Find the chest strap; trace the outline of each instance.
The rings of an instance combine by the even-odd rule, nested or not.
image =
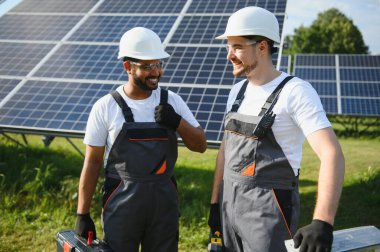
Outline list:
[[[272,93],[268,98],[265,103],[262,107],[260,112],[259,115],[260,116],[264,115],[268,110],[271,110],[277,101],[279,93],[283,90],[282,89],[287,82],[295,76],[287,76],[275,89]],[[247,80],[246,80],[239,91],[235,101],[232,106],[231,111],[232,112],[237,112],[244,98],[244,94],[246,90],[249,81]]]
[[[126,122],[134,122],[133,114],[132,111],[125,101],[123,97],[121,96],[119,92],[115,91],[113,91],[110,93],[117,103],[121,109],[124,116]],[[160,105],[162,105],[167,104],[168,98],[168,90],[164,89],[161,89],[160,100]]]

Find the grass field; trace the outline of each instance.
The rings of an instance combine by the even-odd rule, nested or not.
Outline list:
[[[27,136],[28,147],[21,147],[0,135],[0,251],[56,251],[55,236],[59,230],[74,229],[77,197],[77,186],[82,165],[83,159],[64,138],[56,138],[49,148],[45,148],[42,143],[41,136]],[[341,139],[346,161],[346,172],[343,192],[340,206],[335,223],[335,230],[358,226],[371,225],[380,226],[380,142],[377,138],[373,140],[353,139]],[[179,187],[179,194],[181,207],[180,230],[180,251],[206,251],[208,232],[207,221],[208,209],[214,166],[217,150],[209,149],[203,154],[193,153],[181,146],[175,172]],[[301,217],[300,226],[307,224],[311,218],[315,200],[318,169],[318,161],[307,144],[305,144],[300,180],[301,202]],[[101,184],[99,182],[92,209],[92,215],[96,221],[97,231],[101,234],[100,220]],[[84,152],[84,147],[80,139],[73,140]],[[20,135],[11,136],[22,142]]]

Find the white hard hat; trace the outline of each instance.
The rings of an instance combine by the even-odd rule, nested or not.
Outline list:
[[[265,9],[258,7],[246,7],[239,10],[234,13],[229,17],[225,33],[215,38],[218,39],[227,39],[228,36],[249,36],[253,35],[262,36],[267,38],[273,41],[275,46],[279,46],[280,42],[279,29],[279,24],[277,19],[274,14]]]
[[[164,51],[164,48],[159,37],[156,33],[149,29],[142,27],[136,27],[129,30],[123,34],[120,41],[119,48],[118,59],[125,57],[129,57],[144,60],[150,60],[161,59],[169,57],[170,55]]]

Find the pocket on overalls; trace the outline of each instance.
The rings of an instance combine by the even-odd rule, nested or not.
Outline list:
[[[163,128],[140,128],[138,129],[130,129],[127,131],[126,136],[130,144],[128,150],[125,150],[132,155],[130,161],[133,162],[133,168],[129,167],[129,170],[127,166],[127,171],[133,174],[139,175],[156,174],[158,175],[166,172],[167,158],[166,159],[169,143],[169,137],[167,129]]]
[[[240,150],[238,153],[239,157],[236,159],[239,163],[236,164],[233,169],[234,171],[239,172],[243,175],[248,176],[252,176],[255,174],[256,170],[256,157],[258,141],[257,140],[249,139],[250,143],[248,146],[248,148],[244,148],[244,150]]]
[[[113,196],[114,196],[117,190],[121,185],[123,180],[111,178],[106,178],[105,181],[103,188],[103,194],[102,205],[104,210],[106,206],[112,197]]]
[[[292,196],[293,190],[283,189],[272,189],[274,198],[275,198],[276,204],[282,216],[282,218],[290,235],[291,238],[292,236],[291,232],[290,230],[292,218],[292,211],[293,207]]]

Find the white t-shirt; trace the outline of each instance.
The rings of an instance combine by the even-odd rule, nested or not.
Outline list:
[[[110,150],[114,142],[120,131],[125,120],[121,109],[113,97],[109,93],[101,98],[94,104],[90,113],[86,128],[85,136],[83,141],[85,145],[98,146],[106,146],[106,150],[104,164],[106,164]],[[134,100],[129,98],[123,91],[123,86],[119,86],[116,91],[119,92],[131,109],[134,117],[134,122],[155,122],[154,115],[154,110],[157,105],[159,105],[161,91],[160,87],[153,91],[151,95],[147,98],[142,100]],[[169,90],[168,93],[168,102],[181,117],[194,127],[200,126],[192,113],[181,97]]]
[[[300,166],[302,155],[302,146],[306,137],[310,134],[320,129],[326,128],[332,126],[327,118],[319,97],[317,93],[310,83],[295,77],[284,86],[273,109],[273,111],[276,115],[272,130],[277,141],[291,165],[296,175]],[[262,107],[269,96],[280,83],[289,74],[281,73],[281,75],[270,82],[263,85],[254,85],[250,82],[247,86],[244,99],[238,110],[239,113],[248,115],[257,116],[260,112]],[[243,80],[232,87],[228,98],[226,111],[230,111],[238,93],[245,80]]]

